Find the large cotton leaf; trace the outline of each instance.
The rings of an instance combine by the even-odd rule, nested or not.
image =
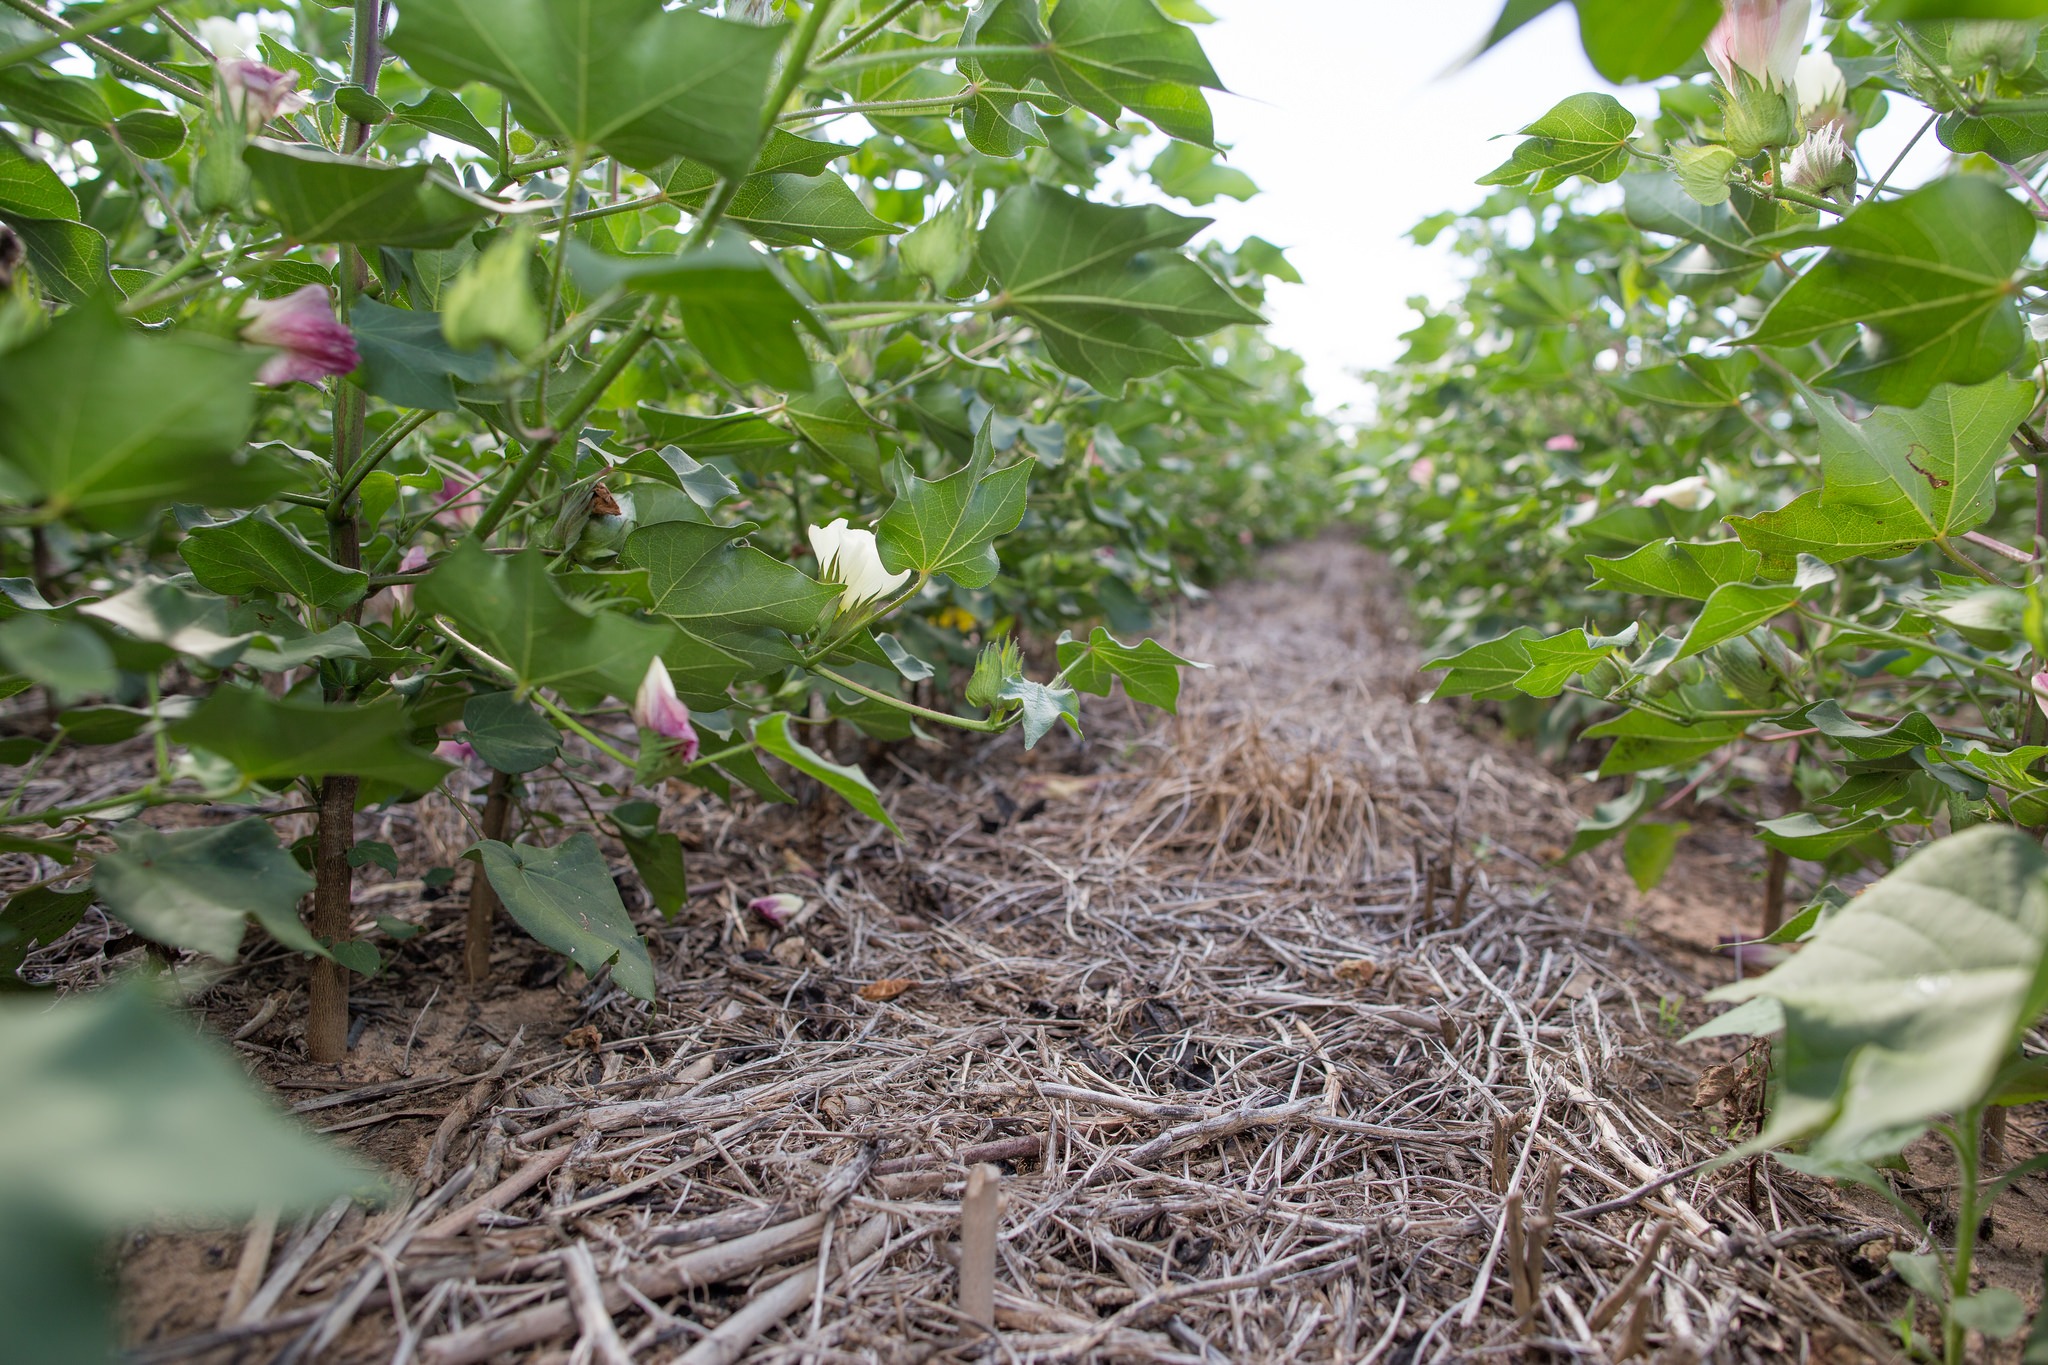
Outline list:
[[[245,443],[254,415],[252,379],[262,357],[256,352],[193,333],[149,334],[127,326],[104,304],[73,309],[0,363],[0,501],[40,508],[96,530],[131,531],[168,502],[181,501],[221,507],[252,506],[305,479],[301,470]]]
[[[591,976],[610,963],[613,981],[636,998],[651,1001],[656,997],[653,969],[646,947],[637,934],[600,850],[589,833],[576,833],[552,850],[488,840],[480,842],[465,855],[479,859],[492,887],[515,920],[538,941],[572,959]]]
[[[1957,536],[1982,524],[1993,512],[1997,460],[2034,403],[2033,386],[2002,376],[1989,383],[1967,388],[1942,385],[1915,409],[1878,408],[1860,422],[1851,420],[1831,401],[1809,394],[1807,401],[1820,430],[1823,476],[1822,507],[1857,507],[1898,534],[1926,541]]]
[[[1769,997],[1785,1010],[1785,1039],[1779,1054],[1780,1088],[1760,1146],[1809,1137],[1815,1156],[1860,1159],[1892,1151],[1937,1116],[1960,1111],[1981,1099],[2022,1033],[2048,1008],[2048,856],[2034,838],[2007,826],[1981,826],[1929,845],[1827,919],[1799,954],[1764,976],[1722,987],[1709,998],[1735,1001]]]
[[[270,784],[290,779],[350,775],[386,781],[410,790],[425,791],[439,784],[450,766],[411,744],[411,726],[396,696],[354,705],[327,705],[310,698],[276,698],[255,687],[216,686],[196,712],[171,727],[169,734],[174,741],[203,749],[231,762],[249,781]]]
[[[116,829],[116,850],[100,855],[93,872],[93,887],[117,917],[158,942],[199,951],[225,962],[235,961],[248,921],[253,918],[276,940],[302,952],[327,954],[298,919],[298,903],[314,889],[314,882],[281,845],[266,821],[253,817],[210,828],[162,831],[135,822]]]
[[[1127,381],[1200,361],[1183,338],[1202,336],[1231,324],[1260,322],[1262,317],[1193,260],[1176,250],[1209,222],[1150,206],[1119,207],[1093,203],[1045,184],[1035,183],[1008,192],[980,233],[978,259],[999,285],[997,303],[1034,324],[1054,362],[1107,394],[1120,394]]]
[[[498,207],[466,192],[425,163],[397,166],[368,162],[292,144],[260,140],[245,150],[257,207],[276,222],[286,237],[305,243],[347,243],[398,248],[449,248],[462,239]]]
[[[179,553],[200,583],[218,593],[237,597],[259,591],[288,594],[310,606],[339,609],[361,600],[368,590],[368,577],[362,570],[346,568],[321,554],[265,511],[259,510],[234,519],[195,527],[179,545]]]
[[[475,79],[510,95],[522,125],[534,133],[602,150],[643,170],[677,156],[689,156],[731,176],[747,173],[759,140],[773,63],[785,31],[665,8],[661,0],[406,0],[390,43],[422,78],[452,88]]]
[[[642,528],[631,536],[621,557],[626,564],[647,569],[655,611],[699,633],[716,633],[728,627],[766,627],[793,633],[808,632],[840,596],[842,588],[819,582],[757,548],[732,544],[750,525],[728,528],[689,522],[668,522]]]
[[[2031,213],[1993,181],[1968,175],[1944,178],[1897,199],[1866,203],[1832,226],[1779,237],[1781,247],[1826,245],[1830,250],[1777,299],[1748,341],[1776,346],[1803,345],[1845,325],[1862,324],[1867,338],[1819,382],[1871,403],[1917,407],[1939,383],[1980,384],[2021,360],[2025,343],[2015,278],[2035,238],[2038,223]]]
[[[992,471],[993,449],[990,420],[984,420],[968,466],[935,482],[912,476],[906,480],[902,494],[877,525],[877,543],[883,565],[892,572],[911,570],[926,574],[946,574],[963,587],[979,588],[991,583],[1001,566],[992,541],[1016,528],[1024,514],[1029,477],[1036,462],[1029,459]]]
[[[1673,73],[1694,57],[1722,14],[1721,0],[1575,0],[1582,46],[1597,71],[1608,80],[1618,83],[1645,81]],[[1480,50],[1487,50],[1562,0],[1508,0]]]
[[[462,637],[512,673],[510,679],[523,691],[546,686],[583,700],[633,698],[650,662],[672,636],[665,627],[632,620],[614,611],[581,612],[563,596],[542,552],[532,548],[510,556],[492,556],[471,540],[464,543],[415,587],[415,600],[420,611],[446,617]]]
[[[1019,90],[1037,79],[1058,95],[1113,125],[1125,109],[1173,137],[1207,146],[1213,143],[1213,122],[1202,88],[1223,88],[1192,30],[1167,18],[1151,0],[1098,0],[1061,4],[1042,19],[1040,0],[994,0],[980,10],[962,38],[970,44],[1027,47],[1030,52],[976,58],[989,77]]]

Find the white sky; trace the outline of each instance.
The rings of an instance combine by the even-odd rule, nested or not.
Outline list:
[[[1585,90],[1613,90],[1589,67],[1578,44],[1575,15],[1569,4],[1553,9],[1469,66],[1452,71],[1492,24],[1502,0],[1203,0],[1220,21],[1198,32],[1229,93],[1211,95],[1220,141],[1234,145],[1229,161],[1251,175],[1264,192],[1246,205],[1225,199],[1195,211],[1219,219],[1215,233],[1228,244],[1252,233],[1282,245],[1308,283],[1274,288],[1268,300],[1276,340],[1303,355],[1323,407],[1358,401],[1365,391],[1351,373],[1388,363],[1403,349],[1396,337],[1418,321],[1404,301],[1415,293],[1441,299],[1456,293],[1455,261],[1441,249],[1419,249],[1401,237],[1417,220],[1443,209],[1472,207],[1486,195],[1473,181],[1507,158],[1514,139],[1488,140],[1531,122],[1561,98]],[[1866,160],[1885,165],[1919,123],[1908,111],[1896,110],[1861,140]],[[1654,92],[1641,87],[1614,92],[1638,113],[1655,110]],[[1928,137],[1898,182],[1920,180],[1935,139]]]

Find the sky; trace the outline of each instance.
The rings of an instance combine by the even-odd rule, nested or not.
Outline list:
[[[1218,219],[1215,235],[1228,244],[1254,233],[1284,247],[1307,284],[1274,287],[1268,305],[1276,341],[1302,354],[1322,408],[1361,403],[1367,392],[1353,374],[1391,361],[1404,347],[1397,337],[1419,320],[1404,302],[1412,294],[1444,299],[1457,292],[1456,261],[1440,249],[1418,248],[1402,237],[1422,217],[1446,209],[1472,207],[1486,195],[1473,181],[1506,159],[1515,142],[1511,134],[1568,95],[1607,89],[1639,113],[1655,110],[1655,92],[1645,87],[1616,90],[1591,70],[1579,46],[1573,8],[1561,4],[1470,64],[1460,67],[1498,14],[1501,0],[1203,0],[1220,21],[1198,32],[1229,92],[1211,94],[1219,141],[1232,145],[1229,162],[1251,175],[1264,192],[1246,204],[1224,199],[1197,211]],[[1916,121],[1896,113],[1862,138],[1865,157],[1882,164],[1902,145]],[[1912,184],[1929,151],[1941,155],[1929,137],[1898,182]]]

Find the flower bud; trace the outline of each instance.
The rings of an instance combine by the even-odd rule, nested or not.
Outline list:
[[[699,754],[699,739],[691,722],[689,708],[678,696],[665,663],[658,657],[652,660],[639,688],[632,709],[633,720],[643,730],[672,742],[684,764],[694,762]]]
[[[785,926],[791,919],[803,909],[805,903],[801,897],[786,893],[778,893],[758,897],[748,903],[749,910],[767,923],[778,928]]]
[[[1793,83],[1811,12],[1811,0],[1725,0],[1723,15],[1706,42],[1706,54],[1727,90],[1739,94],[1744,85],[1782,92]]]
[[[434,751],[435,757],[460,766],[476,755],[473,747],[467,742],[455,739],[447,739],[439,742]]]
[[[617,555],[636,525],[632,495],[615,496],[600,482],[592,490],[587,517],[574,543],[572,555],[578,562],[587,563]]]
[[[274,348],[280,353],[266,360],[257,373],[257,382],[276,387],[297,381],[316,382],[328,376],[351,373],[361,362],[351,331],[336,319],[327,286],[310,284],[279,299],[250,298],[239,311],[246,322],[240,337],[250,344]]]
[[[1786,163],[1784,173],[1788,187],[1819,195],[1851,188],[1855,184],[1856,169],[1838,125],[1828,123],[1810,132],[1793,151]]]
[[[1021,651],[1013,639],[1007,637],[1002,640],[988,643],[981,652],[965,692],[965,699],[969,705],[993,710],[1001,699],[1001,693],[1009,682],[1022,676]]]

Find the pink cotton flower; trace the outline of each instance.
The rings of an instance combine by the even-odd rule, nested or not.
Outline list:
[[[651,662],[637,693],[632,712],[636,725],[674,742],[684,763],[695,762],[700,750],[699,739],[691,722],[689,708],[679,698],[665,663],[658,657]]]
[[[439,741],[434,751],[436,757],[461,766],[476,755],[472,746],[466,742],[454,739]]]
[[[313,283],[279,299],[250,298],[241,308],[241,316],[247,320],[240,337],[251,344],[278,349],[278,354],[265,361],[257,375],[257,382],[276,387],[297,381],[316,382],[328,376],[346,374],[357,368],[361,361],[351,332],[335,316],[327,287]]]
[[[445,481],[435,496],[439,507],[433,518],[442,525],[458,529],[466,529],[474,525],[480,516],[481,508],[478,500],[462,501],[478,487],[474,484],[458,484]]]
[[[1811,12],[1811,0],[1726,0],[1723,16],[1706,42],[1706,55],[1725,86],[1732,91],[1738,88],[1738,74],[1768,90],[1784,90],[1794,84]]]
[[[2048,715],[2048,670],[2035,673],[2030,680],[2031,687],[2037,704],[2043,711],[2044,715]]]
[[[804,907],[803,899],[792,894],[778,893],[755,898],[748,903],[749,910],[772,926],[781,928]]]
[[[255,60],[225,60],[216,65],[216,79],[227,109],[242,118],[249,132],[255,133],[273,118],[288,116],[310,106],[308,97],[295,89],[298,79],[298,73],[280,72]]]
[[[1548,438],[1544,444],[1545,451],[1560,453],[1573,453],[1581,450],[1581,443],[1575,435],[1570,433],[1562,433]]]
[[[398,567],[399,574],[418,574],[427,567],[429,559],[427,551],[423,547],[415,546],[407,550]],[[412,584],[398,584],[391,588],[394,611],[408,614],[412,609],[413,597]]]

